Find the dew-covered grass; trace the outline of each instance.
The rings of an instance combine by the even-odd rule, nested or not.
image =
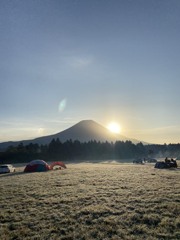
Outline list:
[[[155,169],[153,164],[142,165],[122,164],[115,163],[81,163],[75,164],[71,163],[67,164],[67,169],[38,173],[23,173],[24,167],[17,167],[17,172],[9,174],[0,175],[0,239],[6,240],[13,239],[43,239],[82,240],[101,239],[103,240],[112,239],[116,240],[121,239],[131,240],[136,239],[156,240],[163,239],[180,239],[180,169],[170,170],[161,170]]]

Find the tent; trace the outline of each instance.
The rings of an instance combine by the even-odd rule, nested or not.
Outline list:
[[[57,161],[58,162],[53,162],[50,166],[50,168],[51,170],[56,169],[63,169],[67,168],[65,164],[63,162]]]
[[[168,168],[168,167],[166,163],[161,161],[162,162],[156,162],[155,166],[153,167],[161,169]]]
[[[42,172],[50,170],[50,168],[48,164],[43,160],[34,160],[32,161],[26,165],[25,170],[24,168],[24,172]]]
[[[161,169],[168,168],[177,168],[177,164],[176,160],[172,159],[168,161],[166,159],[166,162],[156,162],[155,166],[153,167]]]

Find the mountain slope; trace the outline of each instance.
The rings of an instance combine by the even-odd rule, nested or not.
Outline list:
[[[105,141],[109,141],[109,142],[118,140],[123,141],[129,140],[136,144],[136,143],[141,142],[135,139],[131,139],[121,135],[112,133],[107,129],[93,120],[84,120],[63,131],[56,134],[41,137],[31,140],[25,140],[14,142],[8,142],[0,143],[0,149],[4,149],[11,145],[16,147],[21,141],[24,145],[28,145],[29,143],[48,144],[52,141],[53,137],[55,139],[59,138],[60,142],[64,142],[70,139],[74,141],[74,140],[78,140],[81,142],[85,142],[93,140],[104,142]]]
[[[82,142],[93,140],[100,141],[114,141],[118,139],[120,137],[111,133],[109,130],[92,120],[83,120],[75,125],[55,135],[56,137],[60,137],[58,138],[62,141],[68,140],[66,139],[78,140]],[[122,135],[121,137],[124,138]]]

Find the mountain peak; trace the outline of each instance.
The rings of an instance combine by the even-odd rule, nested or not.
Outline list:
[[[86,128],[91,127],[97,127],[97,126],[105,128],[103,126],[93,120],[82,120],[73,126],[71,127],[78,127],[76,126],[84,127],[88,127]]]
[[[0,149],[4,149],[11,145],[12,146],[16,146],[21,142],[25,145],[27,145],[31,143],[44,144],[49,144],[52,140],[53,139],[57,139],[58,137],[61,142],[64,142],[71,139],[72,141],[79,140],[80,142],[97,141],[103,142],[107,141],[109,142],[122,141],[126,141],[128,140],[136,144],[136,143],[141,142],[135,139],[131,139],[121,135],[112,133],[105,127],[98,123],[93,120],[83,120],[65,130],[55,134],[47,136],[40,137],[32,140],[27,140],[12,142],[5,142],[0,144]]]
[[[94,125],[98,124],[99,125],[98,123],[93,120],[81,120],[81,121],[74,125],[74,126],[79,125],[83,125],[88,126],[93,124]]]
[[[69,128],[61,132],[54,135],[54,137],[59,138],[60,141],[66,141],[67,139],[78,140],[82,142],[92,141],[94,140],[102,142],[108,141],[112,142],[111,141],[123,140],[121,141],[131,140],[121,135],[112,133],[105,127],[93,120],[83,120],[81,121]],[[133,140],[134,143],[134,141],[138,142],[140,141]]]

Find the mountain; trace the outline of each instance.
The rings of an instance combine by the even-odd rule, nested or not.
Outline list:
[[[41,137],[30,140],[25,140],[13,142],[6,142],[0,143],[0,148],[1,150],[5,149],[9,146],[16,146],[20,143],[22,143],[25,145],[27,145],[31,143],[35,144],[36,143],[44,145],[45,144],[49,144],[52,140],[53,139],[57,139],[58,137],[61,142],[64,142],[70,139],[74,141],[74,140],[78,140],[81,142],[87,142],[93,140],[100,141],[102,142],[107,141],[109,142],[118,140],[123,141],[127,141],[127,140],[131,141],[136,144],[136,143],[140,142],[139,140],[135,139],[128,138],[124,136],[118,134],[114,134],[112,133],[106,128],[96,122],[92,120],[83,120],[69,128],[65,130],[55,134]]]

